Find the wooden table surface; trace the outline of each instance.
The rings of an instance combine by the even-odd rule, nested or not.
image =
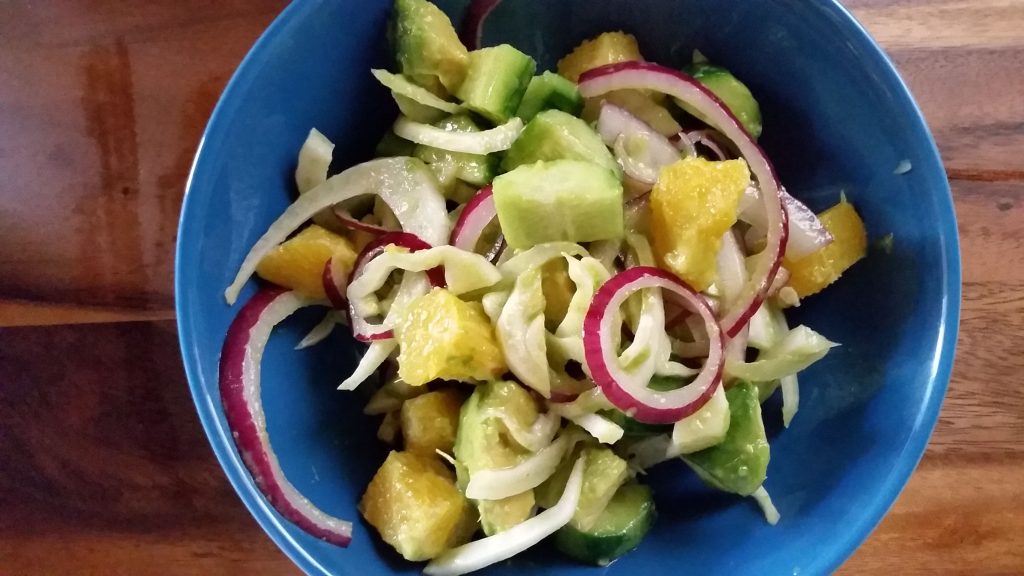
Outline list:
[[[0,536],[0,575],[133,575],[298,574],[242,507],[215,461],[193,409],[179,355],[173,309],[173,251],[184,184],[198,139],[219,93],[240,59],[285,3],[277,0],[159,0],[132,3],[109,0],[0,1]],[[941,149],[955,198],[963,253],[963,309],[957,361],[940,421],[922,463],[891,512],[840,573],[1024,575],[1024,389],[1024,360],[1015,343],[1024,337],[1024,0],[848,0],[849,7],[892,56],[922,107]]]

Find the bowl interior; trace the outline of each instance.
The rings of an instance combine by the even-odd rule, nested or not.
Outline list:
[[[663,465],[650,475],[659,511],[659,520],[640,548],[606,569],[614,575],[659,569],[713,573],[824,574],[835,568],[866,536],[893,501],[918,460],[937,417],[952,362],[959,306],[959,258],[951,199],[938,154],[908,93],[881,52],[841,8],[829,2],[680,0],[649,2],[507,0],[491,14],[483,45],[508,42],[534,55],[546,70],[583,38],[617,28],[636,34],[647,59],[675,67],[688,63],[694,47],[735,72],[757,96],[764,115],[763,143],[788,189],[818,211],[836,202],[843,191],[861,211],[873,240],[893,233],[892,252],[875,248],[834,287],[806,302],[791,316],[843,344],[802,376],[802,407],[791,428],[782,431],[777,399],[765,407],[773,450],[767,485],[783,517],[778,526],[768,527],[754,503],[705,490],[680,462]],[[196,404],[217,456],[240,496],[272,538],[306,571],[313,574],[416,573],[419,567],[400,560],[357,515],[357,500],[388,450],[375,439],[376,420],[360,414],[366,394],[337,392],[334,387],[351,369],[362,350],[346,334],[336,333],[319,347],[299,352],[291,349],[322,312],[305,310],[277,329],[263,361],[263,393],[272,441],[289,479],[325,511],[356,521],[355,540],[346,550],[312,539],[273,512],[254,487],[235,450],[220,407],[216,368],[224,334],[238,308],[225,305],[222,294],[247,250],[290,201],[296,154],[308,130],[315,126],[336,142],[338,168],[366,159],[397,110],[368,70],[389,65],[384,29],[390,3],[386,0],[299,1],[288,8],[260,40],[230,83],[206,131],[190,181],[180,229],[176,280],[182,349]],[[494,569],[494,573],[546,572],[593,574],[595,569],[574,565],[544,546]],[[438,3],[458,22],[466,2],[444,1]],[[893,173],[904,159],[913,167],[908,174]],[[253,294],[252,282],[239,300]]]

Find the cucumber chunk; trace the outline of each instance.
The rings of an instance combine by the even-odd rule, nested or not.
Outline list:
[[[547,110],[539,113],[528,123],[519,137],[508,151],[502,165],[504,171],[510,171],[521,165],[544,161],[565,159],[587,161],[604,167],[614,172],[617,177],[621,174],[621,169],[609,150],[596,132],[582,120],[559,110]]]
[[[515,113],[536,69],[536,63],[531,57],[506,44],[494,47],[480,49],[470,53],[468,70],[464,81],[456,92],[456,96],[463,101],[468,108],[496,124],[502,124],[509,120]]]
[[[656,515],[655,507],[650,488],[639,484],[627,484],[620,487],[592,527],[587,530],[581,530],[571,524],[560,529],[555,535],[555,546],[564,553],[580,561],[603,566],[633,549],[637,546],[654,522]]]
[[[583,107],[583,100],[575,84],[563,77],[547,70],[542,74],[532,78],[515,115],[527,122],[534,118],[541,111],[551,109],[557,109],[578,117]]]
[[[607,239],[621,238],[624,232],[622,199],[623,191],[621,183],[614,173],[595,164],[577,160],[557,160],[521,166],[494,179],[493,192],[499,221],[508,245],[516,249],[525,249],[540,243],[558,241],[583,242]]]

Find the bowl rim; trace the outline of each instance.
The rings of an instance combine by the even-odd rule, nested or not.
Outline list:
[[[943,258],[942,273],[944,289],[937,353],[932,374],[931,391],[887,479],[857,519],[812,562],[803,568],[809,574],[830,574],[846,561],[867,538],[896,501],[923,456],[936,424],[951,376],[959,327],[961,296],[961,274],[959,241],[952,195],[937,145],[911,92],[888,56],[857,19],[837,0],[829,0],[820,7],[850,26],[850,39],[860,44],[872,68],[879,71],[883,81],[895,88],[896,103],[906,114],[916,138],[924,142],[930,164],[934,163],[942,174],[940,188],[936,192],[941,211],[950,216],[941,226],[938,237]],[[316,2],[291,2],[261,34],[242,60],[222,92],[200,139],[187,180],[179,219],[174,271],[175,309],[180,348],[187,379],[202,426],[220,465],[240,499],[265,532],[286,556],[307,574],[329,576],[334,573],[315,559],[285,528],[284,524],[258,490],[238,454],[230,435],[218,419],[219,405],[205,392],[198,366],[198,351],[193,334],[191,318],[187,313],[182,267],[185,249],[180,241],[186,230],[197,174],[209,169],[203,165],[204,146],[222,136],[235,106],[232,96],[254,80],[274,42],[286,28],[302,15],[317,8]]]

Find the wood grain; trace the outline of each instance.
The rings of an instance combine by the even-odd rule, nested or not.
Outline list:
[[[278,575],[299,573],[259,529],[230,488],[213,457],[194,412],[180,362],[173,318],[172,265],[178,210],[194,148],[221,88],[253,41],[285,3],[279,0],[117,2],[113,0],[0,1],[0,320],[0,536],[0,573],[27,576],[61,574]],[[1016,509],[1024,499],[1024,390],[1016,383],[1024,368],[1017,344],[1024,336],[1024,33],[1024,3],[1020,0],[848,0],[847,5],[890,54],[917,98],[936,138],[952,182],[962,244],[963,307],[958,356],[942,415],[923,462],[887,518],[840,572],[849,575],[885,574],[1024,575],[1024,517]]]

